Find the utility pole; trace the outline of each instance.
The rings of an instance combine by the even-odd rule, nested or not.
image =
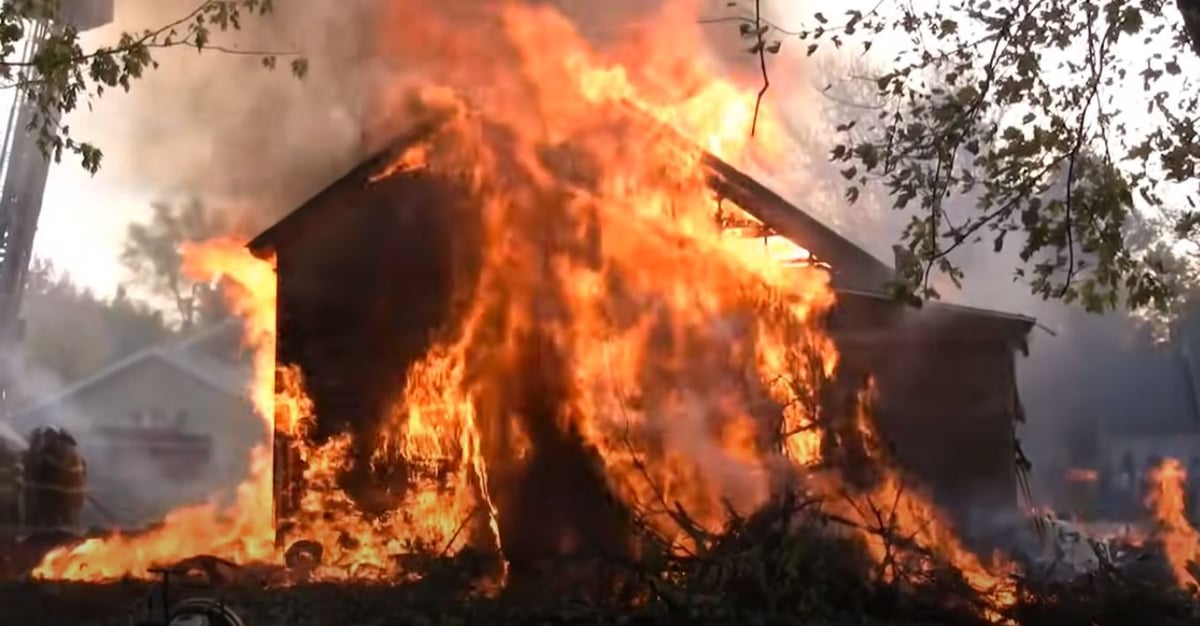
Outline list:
[[[36,136],[28,129],[39,114],[37,107],[19,88],[10,90],[12,101],[0,146],[0,420],[8,415],[10,394],[13,387],[13,364],[24,335],[24,320],[21,315],[21,308],[37,225],[50,166],[50,159],[41,152]],[[26,29],[27,33],[18,62],[27,62],[35,56],[47,37],[66,26],[81,32],[93,29],[111,22],[113,18],[113,0],[59,0],[57,19],[31,20]]]

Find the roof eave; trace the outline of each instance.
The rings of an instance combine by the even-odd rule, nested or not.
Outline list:
[[[1030,331],[1037,323],[1036,318],[1016,313],[937,301],[923,302],[922,307],[938,311],[942,311],[969,316],[984,317],[1023,326]],[[835,293],[885,300],[896,301],[886,294],[878,292],[843,288],[835,288]]]
[[[281,246],[301,235],[316,218],[311,215],[321,210],[334,196],[352,186],[365,187],[371,185],[372,175],[382,170],[404,150],[436,130],[437,126],[432,122],[425,122],[416,126],[399,136],[386,147],[378,151],[348,170],[287,215],[252,239],[245,246],[256,257],[263,260],[269,260],[274,257]],[[404,176],[400,173],[393,176]]]

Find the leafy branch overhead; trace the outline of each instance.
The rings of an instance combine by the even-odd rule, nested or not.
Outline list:
[[[36,134],[41,151],[58,162],[66,152],[78,155],[87,171],[96,172],[100,166],[103,152],[93,144],[76,140],[67,126],[60,123],[63,117],[113,88],[128,90],[147,70],[159,67],[153,52],[160,49],[186,47],[261,58],[264,68],[275,69],[281,56],[290,57],[290,70],[300,79],[308,72],[307,60],[299,54],[237,49],[214,44],[214,34],[242,29],[244,18],[262,17],[273,10],[272,0],[202,0],[187,14],[158,28],[135,33],[122,33],[115,44],[84,50],[78,30],[55,19],[58,14],[59,0],[13,0],[0,5],[0,52],[7,61],[0,63],[0,86],[16,90],[34,106],[36,113],[28,130]]]
[[[837,128],[839,139],[829,157],[841,165],[848,201],[857,202],[869,188],[885,191],[893,208],[910,214],[900,242],[911,262],[898,269],[897,295],[938,298],[932,279],[939,274],[957,285],[965,277],[952,253],[969,244],[984,242],[998,252],[1015,245],[1019,259],[1013,275],[1042,297],[1077,302],[1093,311],[1122,306],[1166,309],[1179,289],[1180,239],[1187,243],[1200,221],[1194,202],[1200,147],[1197,143],[1197,76],[1200,72],[1200,0],[1020,0],[1012,2],[969,0],[935,3],[878,1],[867,10],[850,9],[837,16],[817,12],[805,28],[790,32],[762,20],[757,7],[745,6],[735,20],[760,42],[773,37],[803,40],[810,56],[824,46],[863,56],[873,73],[844,79],[870,83],[870,102]]]

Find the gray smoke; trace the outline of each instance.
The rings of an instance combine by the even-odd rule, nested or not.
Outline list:
[[[14,391],[23,396],[37,399],[18,409],[6,418],[6,425],[27,441],[29,434],[39,427],[63,428],[76,440],[87,467],[87,484],[89,499],[84,508],[82,522],[87,527],[109,527],[138,528],[157,521],[170,510],[186,505],[203,503],[215,496],[229,495],[244,472],[244,463],[234,456],[223,461],[220,451],[215,450],[214,464],[200,469],[193,480],[182,480],[164,475],[163,466],[145,450],[133,449],[105,434],[103,426],[121,425],[129,422],[111,414],[115,404],[103,400],[114,393],[155,395],[152,389],[141,389],[118,374],[99,383],[92,392],[66,393],[74,389],[54,373],[37,365],[25,351],[19,349],[9,362],[15,372]],[[221,437],[214,437],[214,447],[222,442]],[[145,385],[150,387],[154,383],[147,379]],[[187,405],[187,399],[176,399]]]
[[[360,158],[365,100],[374,91],[379,75],[371,57],[373,15],[381,3],[370,0],[288,0],[266,17],[244,19],[244,31],[215,34],[213,44],[239,51],[300,52],[309,62],[309,76],[300,82],[291,76],[288,56],[280,56],[277,69],[267,72],[257,55],[177,48],[155,51],[160,67],[135,82],[128,93],[109,92],[96,102],[94,110],[72,121],[76,134],[99,144],[106,156],[102,177],[120,187],[172,197],[180,194],[200,197],[212,205],[231,206],[255,228],[266,226],[325,185]],[[119,32],[158,27],[188,13],[197,4],[195,0],[162,0],[154,2],[118,2],[115,24],[85,35],[91,45],[111,43]]]

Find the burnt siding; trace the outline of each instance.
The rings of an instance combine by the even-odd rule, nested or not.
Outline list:
[[[402,391],[405,370],[428,350],[434,336],[450,316],[451,295],[456,275],[463,274],[456,255],[471,227],[441,188],[431,180],[401,176],[387,179],[356,193],[352,204],[330,207],[320,227],[278,252],[278,362],[300,366],[318,419],[315,436],[319,440],[348,431],[363,445],[354,452],[358,467],[366,468],[375,429]],[[369,507],[374,495],[360,491],[370,482],[352,474],[347,485]]]
[[[833,333],[839,349],[844,380],[860,380],[870,374],[878,390],[873,418],[881,436],[902,468],[932,492],[936,502],[949,510],[963,513],[980,508],[1011,507],[1016,505],[1016,483],[1013,428],[1016,417],[1016,388],[1012,373],[1015,351],[1011,343],[1002,337],[985,337],[970,341],[949,341],[935,331],[904,326],[875,330],[867,337],[861,332]]]

